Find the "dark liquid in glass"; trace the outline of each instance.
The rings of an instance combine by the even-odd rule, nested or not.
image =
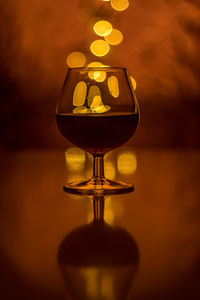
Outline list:
[[[128,141],[134,133],[137,127],[139,120],[139,113],[123,113],[119,114],[115,113],[111,113],[109,114],[100,115],[94,114],[95,115],[79,114],[57,114],[56,119],[58,127],[63,136],[69,141],[76,146],[84,150],[93,154],[102,154],[120,146]]]

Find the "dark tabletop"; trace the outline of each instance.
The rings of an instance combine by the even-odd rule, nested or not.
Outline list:
[[[105,169],[107,177],[134,183],[135,191],[128,194],[105,197],[104,223],[99,231],[93,225],[93,209],[91,197],[71,195],[63,192],[62,185],[67,181],[89,178],[92,173],[92,162],[91,157],[79,151],[68,150],[65,160],[64,151],[40,150],[1,153],[1,176],[0,187],[1,191],[0,210],[0,292],[3,299],[65,300],[68,285],[73,285],[72,293],[78,291],[82,294],[82,299],[122,299],[129,289],[129,299],[144,300],[200,299],[200,185],[199,180],[200,154],[199,150],[147,149],[134,149],[130,147],[123,147],[107,155],[105,159]],[[58,254],[60,247],[65,239],[67,244],[67,267],[62,268],[58,262]],[[93,251],[97,239],[108,240]],[[83,275],[83,281],[78,277]]]

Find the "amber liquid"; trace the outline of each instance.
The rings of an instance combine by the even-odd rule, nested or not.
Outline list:
[[[109,151],[122,145],[128,141],[134,133],[137,127],[139,119],[139,115],[135,113],[124,113],[120,114],[112,113],[101,115],[93,114],[95,115],[78,114],[74,115],[70,114],[57,114],[56,119],[58,127],[63,136],[69,141],[76,146],[84,150],[93,154],[98,153],[105,153]]]

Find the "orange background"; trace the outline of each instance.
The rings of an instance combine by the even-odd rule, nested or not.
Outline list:
[[[101,62],[111,65],[125,66],[137,82],[136,94],[141,108],[141,123],[132,141],[137,146],[151,146],[198,147],[200,143],[199,109],[200,71],[200,47],[198,41],[200,29],[200,6],[197,0],[189,1],[155,0],[131,1],[128,9],[123,12],[114,11],[107,2],[99,0],[94,1],[40,0],[0,0],[0,34],[1,38],[0,49],[0,93],[1,97],[0,116],[0,131],[1,139],[0,146],[4,149],[46,147],[62,147],[67,143],[58,132],[55,121],[55,108],[58,96],[64,80],[67,69],[65,61],[68,54],[72,51],[82,51],[88,56],[87,64],[96,58],[90,54],[89,45],[96,37],[93,31],[94,16],[105,18],[123,33],[124,39],[120,45],[111,47],[111,51]]]

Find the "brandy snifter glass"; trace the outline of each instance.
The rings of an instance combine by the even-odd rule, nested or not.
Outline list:
[[[133,190],[133,185],[128,183],[113,181],[105,178],[104,173],[104,164],[103,160],[105,153],[122,145],[128,141],[134,133],[138,125],[139,119],[139,108],[130,79],[125,68],[115,67],[101,67],[93,68],[72,68],[68,70],[67,74],[56,109],[56,119],[59,130],[64,137],[74,145],[92,154],[94,159],[93,166],[93,175],[91,179],[79,182],[70,182],[64,185],[64,190],[71,193],[93,195],[100,194],[104,195],[109,194],[116,194],[128,192]]]

